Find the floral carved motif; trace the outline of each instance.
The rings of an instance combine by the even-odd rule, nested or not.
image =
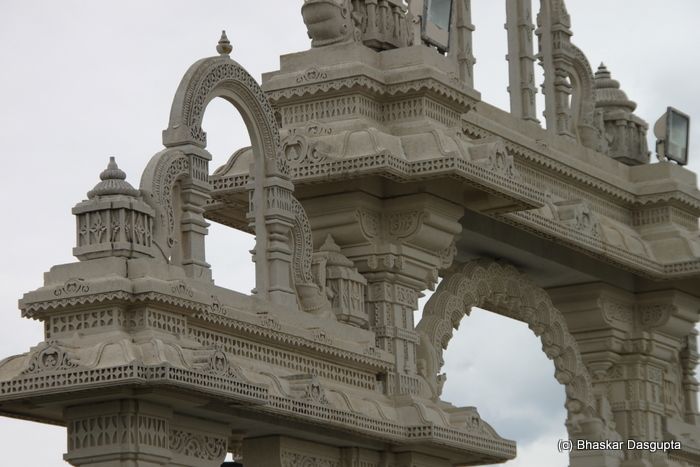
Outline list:
[[[645,328],[655,327],[661,325],[668,320],[668,319],[675,310],[674,306],[670,304],[650,304],[646,305],[638,305],[637,310],[640,324]]]
[[[316,67],[311,67],[301,74],[297,79],[297,83],[313,82],[314,81],[326,79],[328,76],[326,72],[321,71]]]
[[[232,364],[227,354],[222,349],[222,345],[216,345],[213,350],[208,351],[196,358],[195,364],[198,369],[203,372],[212,375],[233,378],[242,382],[243,380],[242,374],[239,368]]]
[[[53,293],[57,297],[66,297],[90,292],[90,286],[86,283],[85,279],[80,278],[68,279],[62,286],[56,288]]]
[[[324,459],[305,454],[289,452],[285,452],[282,456],[282,467],[340,467],[340,463],[334,460]]]
[[[398,239],[409,237],[414,234],[421,226],[424,213],[417,211],[406,211],[408,212],[392,213],[387,216],[386,221],[387,232],[389,235]]]
[[[27,368],[23,373],[26,374],[34,374],[38,373],[68,370],[79,367],[78,363],[56,340],[50,340],[45,343],[43,348],[38,352],[33,355]]]
[[[170,449],[175,453],[186,456],[213,461],[214,460],[223,460],[227,451],[227,444],[226,439],[202,434],[197,434],[175,429],[170,432],[169,441]]]
[[[309,402],[321,405],[328,405],[329,401],[327,400],[325,390],[321,385],[318,378],[314,375],[306,374],[301,374],[285,377],[289,382],[291,396],[305,402]]]
[[[179,281],[171,286],[171,292],[182,297],[191,298],[194,296],[194,290],[190,287],[183,281]]]

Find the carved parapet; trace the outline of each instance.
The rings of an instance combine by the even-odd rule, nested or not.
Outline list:
[[[77,244],[72,253],[81,260],[86,260],[112,256],[118,256],[131,258],[143,256],[150,257],[154,256],[153,245],[153,232],[154,210],[141,199],[140,193],[125,181],[126,174],[118,168],[112,156],[108,168],[99,175],[102,180],[95,188],[88,193],[88,199],[75,206],[72,211],[76,217],[77,229]]]

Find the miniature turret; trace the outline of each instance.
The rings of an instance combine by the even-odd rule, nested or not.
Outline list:
[[[611,78],[611,74],[602,62],[595,75],[596,109],[601,112],[609,145],[609,155],[627,165],[637,165],[649,162],[649,155],[646,138],[647,123],[633,113],[636,108],[636,103],[630,100],[620,86],[619,82]]]
[[[72,210],[77,222],[77,245],[72,254],[81,260],[86,260],[114,256],[132,258],[146,256],[151,256],[154,210],[141,199],[140,192],[126,181],[126,174],[117,165],[114,157],[110,157],[109,165],[100,175],[101,181],[87,193],[88,198],[75,206]]]

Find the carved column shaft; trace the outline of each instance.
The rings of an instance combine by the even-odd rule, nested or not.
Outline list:
[[[205,203],[210,197],[208,191],[194,183],[184,183],[181,190],[182,206],[181,228],[182,242],[182,265],[188,277],[199,279],[211,280],[211,273],[210,264],[206,262],[205,247],[205,239],[208,232],[208,225],[203,216]]]
[[[536,114],[536,104],[535,99],[536,91],[534,74],[533,33],[534,27],[531,16],[532,0],[507,0],[506,5],[508,40],[509,84],[508,91],[510,95],[510,107],[511,113],[523,119],[539,123]]]
[[[457,63],[460,79],[466,86],[473,87],[474,83],[473,70],[476,60],[473,54],[473,34],[475,27],[471,21],[471,0],[455,0],[453,4],[453,32],[450,41],[450,56],[454,57]]]
[[[405,286],[390,278],[395,274],[385,270],[384,272],[367,274],[369,285],[367,291],[367,302],[370,312],[370,326],[375,332],[377,340],[377,347],[387,351],[394,355],[397,371],[388,375],[388,379],[385,383],[387,392],[391,394],[417,394],[418,388],[418,379],[416,375],[416,345],[418,341],[418,335],[414,330],[413,313],[417,308],[417,292],[413,289]]]
[[[264,210],[264,228],[266,232],[267,246],[267,253],[265,269],[268,296],[272,302],[291,307],[298,307],[296,294],[293,288],[292,275],[292,251],[290,234],[294,221],[294,215],[292,208],[293,185],[289,182],[275,177],[266,177],[262,192],[263,198],[259,208]],[[259,261],[255,261],[257,269]],[[256,222],[256,234],[258,226]]]

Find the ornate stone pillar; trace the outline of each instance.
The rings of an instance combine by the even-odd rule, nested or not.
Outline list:
[[[604,284],[589,284],[580,286],[557,288],[549,291],[555,305],[565,314],[569,328],[579,344],[584,361],[592,375],[595,387],[609,402],[609,410],[626,445],[627,440],[648,441],[679,440],[683,446],[693,449],[691,438],[700,434],[696,419],[697,384],[692,374],[694,370],[692,342],[695,336],[694,326],[698,319],[700,304],[696,299],[675,290],[637,294],[632,294]],[[664,453],[636,449],[626,451],[623,466],[665,466],[668,458]]]
[[[438,271],[449,267],[455,253],[454,238],[461,230],[459,220],[463,212],[461,207],[428,194],[411,195],[385,199],[359,192],[350,192],[322,199],[310,199],[302,201],[312,223],[315,244],[321,244],[328,235],[332,235],[344,255],[352,261],[367,281],[366,303],[370,327],[375,333],[377,347],[392,353],[395,360],[395,369],[383,380],[385,393],[397,395],[417,394],[419,390],[416,361],[416,347],[418,339],[414,324],[413,313],[417,308],[417,299],[423,290],[434,287],[438,279]]]
[[[256,245],[253,255],[253,260],[256,264],[256,289],[259,296],[264,299],[293,308],[298,306],[297,300],[292,281],[292,250],[290,242],[290,233],[294,223],[294,214],[292,210],[293,184],[287,180],[277,177],[268,176],[263,179],[262,190],[255,189],[256,182],[253,178],[250,183],[250,205],[249,220],[256,233]],[[267,245],[265,258],[260,257],[259,250],[263,250],[260,245]],[[263,214],[262,218],[256,216],[256,212],[259,208]],[[259,179],[263,174],[256,173]]]
[[[210,265],[205,259],[205,239],[208,232],[208,224],[203,216],[205,203],[210,199],[210,186],[208,177],[209,171],[208,166],[211,156],[205,151],[198,149],[195,151],[187,154],[190,161],[189,167],[190,173],[181,183],[180,191],[182,211],[181,218],[182,257],[181,264],[187,276],[196,279],[212,280]]]
[[[453,18],[452,36],[450,39],[450,46],[449,55],[456,60],[459,73],[459,77],[462,83],[469,87],[474,87],[474,76],[473,71],[476,60],[473,54],[473,33],[476,27],[472,24],[471,17],[471,0],[455,0],[453,4],[453,10],[452,14]]]

